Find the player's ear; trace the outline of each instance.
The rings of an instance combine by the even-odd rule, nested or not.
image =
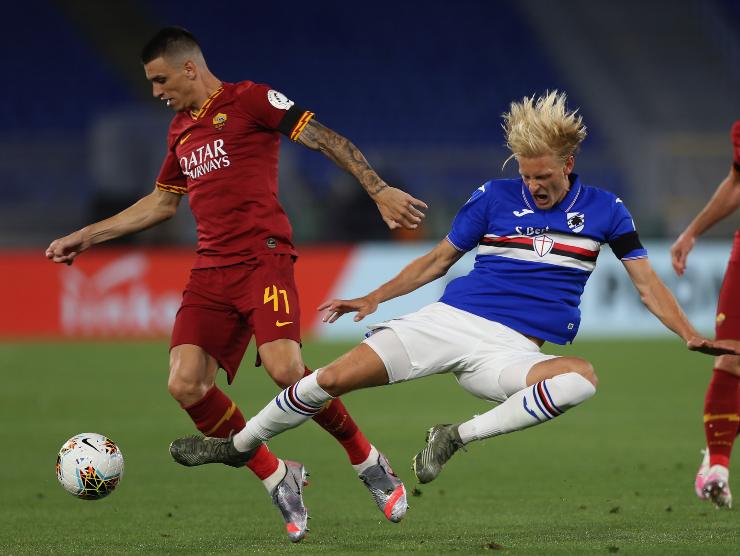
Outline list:
[[[575,158],[574,155],[570,155],[566,160],[564,168],[564,174],[569,175],[573,170],[575,162]]]
[[[187,60],[184,64],[183,68],[185,72],[186,77],[191,80],[195,79],[197,72],[197,67],[195,63],[191,60]]]

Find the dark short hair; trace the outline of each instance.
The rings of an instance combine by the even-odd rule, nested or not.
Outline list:
[[[157,58],[169,55],[174,55],[183,53],[194,50],[200,51],[200,44],[192,33],[181,27],[173,26],[163,28],[153,37],[148,41],[142,50],[141,59],[142,63],[146,64]]]

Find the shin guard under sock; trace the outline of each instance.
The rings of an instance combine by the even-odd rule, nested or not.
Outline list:
[[[183,406],[199,430],[206,436],[224,438],[243,429],[246,423],[242,413],[233,401],[214,385],[201,400],[189,406]],[[275,472],[279,463],[277,459],[263,443],[246,465],[261,481]]]
[[[505,401],[495,408],[460,425],[458,429],[461,439],[465,443],[507,433],[537,425],[550,420],[560,415],[570,408],[581,403],[595,394],[594,385],[578,373],[570,372],[547,379],[525,388],[513,394]]]
[[[325,404],[319,413],[314,416],[313,420],[334,437],[343,447],[353,465],[360,464],[366,460],[371,450],[371,444],[359,429],[341,400],[337,397]],[[306,367],[304,377],[313,373]]]
[[[730,455],[740,424],[739,406],[740,402],[740,378],[736,376],[715,368],[706,394],[704,408],[704,422],[705,434],[710,456],[710,465],[721,465],[729,468]]]

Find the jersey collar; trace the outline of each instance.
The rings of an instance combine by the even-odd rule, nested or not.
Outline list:
[[[543,211],[537,207],[528,189],[522,179],[522,188],[521,192],[525,203],[530,210],[541,212],[547,212],[556,209],[566,213],[570,211],[578,199],[582,188],[579,176],[574,173],[570,173],[569,178],[571,185],[570,189],[564,199],[547,211]]]
[[[196,111],[190,111],[190,115],[191,119],[196,120],[200,119],[207,113],[208,109],[214,100],[222,93],[224,89],[223,85],[221,85],[209,95],[209,96],[204,102],[200,109]]]

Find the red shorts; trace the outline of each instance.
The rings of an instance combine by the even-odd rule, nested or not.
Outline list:
[[[242,263],[223,267],[192,269],[174,325],[170,348],[183,344],[197,345],[213,356],[228,375],[228,383],[232,382],[251,338],[255,335],[257,346],[278,339],[292,339],[300,344],[300,310],[293,269],[294,256],[283,255],[263,255]]]
[[[721,288],[718,302],[716,322],[716,339],[725,339],[740,340],[740,230],[735,233],[733,245],[728,265]]]

